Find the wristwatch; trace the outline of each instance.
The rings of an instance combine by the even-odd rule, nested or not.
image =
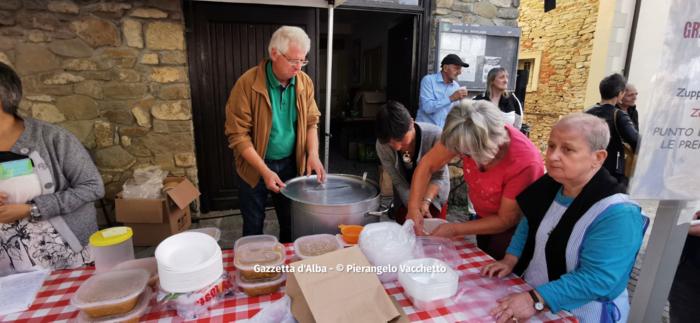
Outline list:
[[[535,293],[534,289],[530,290],[528,292],[532,298],[534,303],[534,307],[537,312],[544,310],[544,304],[541,302],[539,300],[536,294]]]
[[[31,208],[30,209],[30,215],[32,219],[40,219],[41,217],[41,215],[39,209],[36,204],[32,202],[33,203],[30,203]]]
[[[540,311],[544,310],[544,304],[541,302],[539,300],[536,294],[535,293],[534,289],[528,291],[533,300],[535,310],[539,312]]]

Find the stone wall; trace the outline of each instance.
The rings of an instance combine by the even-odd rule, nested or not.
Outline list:
[[[463,23],[484,25],[491,26],[503,26],[518,27],[518,19],[520,0],[434,0],[433,17],[430,35],[428,73],[435,73],[435,49],[437,45],[436,33],[439,21],[446,21],[456,23]]]
[[[544,13],[542,0],[522,0],[519,23],[522,33],[520,44],[520,53],[541,51],[540,72],[538,78],[538,87],[536,91],[528,92],[526,96],[526,121],[532,128],[530,138],[540,149],[544,150],[552,126],[561,115],[583,111],[587,80],[589,73],[592,49],[598,11],[598,1],[594,0],[558,2],[555,10]]]
[[[63,126],[73,132],[90,151],[104,179],[108,198],[112,198],[137,166],[149,164],[159,165],[177,175],[187,175],[193,182],[197,182],[191,109],[184,36],[184,23],[179,0],[145,0],[141,1],[1,0],[0,5],[0,59],[14,67],[23,81],[24,97],[20,107],[23,114]]]

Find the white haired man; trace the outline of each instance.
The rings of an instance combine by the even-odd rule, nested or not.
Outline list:
[[[309,63],[306,57],[310,48],[310,38],[300,27],[282,26],[272,34],[268,50],[270,58],[245,72],[235,83],[226,105],[225,134],[234,153],[241,213],[243,217],[243,235],[262,234],[265,215],[265,204],[268,193],[272,193],[273,200],[280,227],[280,242],[291,242],[291,226],[290,201],[280,193],[285,181],[303,173],[310,175],[313,171],[317,174],[319,182],[325,181],[325,171],[319,158],[317,129],[320,115],[314,96],[314,89],[311,78],[300,69]]]

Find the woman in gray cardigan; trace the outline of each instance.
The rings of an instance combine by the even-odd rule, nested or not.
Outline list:
[[[394,193],[394,207],[391,215],[398,223],[403,223],[406,215],[407,205],[413,171],[420,160],[440,139],[441,129],[434,125],[426,123],[414,122],[408,111],[401,103],[394,101],[388,101],[386,105],[379,109],[376,116],[376,132],[377,136],[376,151],[383,167],[391,177]],[[433,173],[421,205],[421,214],[445,218],[450,187],[448,166],[446,165],[439,170]]]
[[[90,256],[86,247],[89,236],[97,230],[94,202],[104,196],[104,186],[100,175],[86,150],[76,137],[63,128],[30,118],[18,116],[17,109],[22,96],[21,81],[15,72],[7,65],[0,63],[0,162],[0,273],[23,270],[36,265],[52,269],[75,268],[90,262]]]

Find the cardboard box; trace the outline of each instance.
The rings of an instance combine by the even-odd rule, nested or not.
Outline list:
[[[169,214],[167,223],[156,224],[146,223],[124,223],[124,225],[132,228],[133,232],[133,246],[156,246],[164,239],[172,235],[189,229],[191,225],[191,213],[189,208],[184,209],[177,209]]]
[[[376,274],[372,272],[349,272],[345,269],[337,270],[338,266],[361,266],[365,268],[370,268],[369,262],[357,246],[356,246],[339,250],[319,256],[292,263],[295,268],[302,268],[289,273],[286,284],[286,292],[292,300],[291,307],[292,313],[298,322],[302,323],[319,322],[408,322],[407,318],[400,308],[385,291]],[[314,268],[331,268],[325,272]]]
[[[184,177],[169,177],[164,180],[164,190],[166,193],[166,197],[155,199],[123,199],[120,192],[115,199],[115,205],[116,221],[124,223],[150,223],[154,224],[163,223],[167,223],[168,216],[178,210],[188,209],[190,203],[196,199],[201,194],[193,184],[189,180]]]
[[[377,111],[379,107],[386,103],[386,96],[383,92],[373,91],[364,91],[357,94],[356,104],[360,105],[359,106],[359,110],[362,117],[372,117],[376,116]]]

